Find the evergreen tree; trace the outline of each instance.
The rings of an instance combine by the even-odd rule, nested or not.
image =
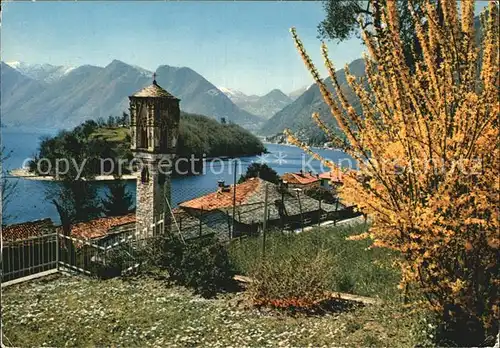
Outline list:
[[[102,204],[104,212],[106,216],[119,216],[124,215],[130,212],[133,204],[132,195],[126,190],[126,184],[121,182],[117,182],[106,185],[108,190],[106,198],[102,200]]]
[[[128,114],[129,113],[124,112],[123,111],[121,120],[120,122],[122,126],[129,126],[130,124],[130,118]]]
[[[108,118],[107,122],[107,126],[111,128],[116,126],[117,122],[116,118],[114,116],[110,115]]]
[[[97,120],[97,123],[99,127],[105,127],[106,125],[106,121],[103,117],[99,117]]]

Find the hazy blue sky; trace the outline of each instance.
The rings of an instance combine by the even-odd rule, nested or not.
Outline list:
[[[322,3],[316,2],[107,2],[24,2],[2,3],[2,60],[71,65],[89,64],[103,66],[116,59],[152,70],[163,64],[190,67],[216,85],[237,89],[247,93],[263,94],[276,87],[288,92],[313,82],[297,53],[288,29],[294,25],[319,67],[323,65],[320,54],[320,42],[317,38],[317,25],[324,17]],[[331,56],[339,67],[360,56],[363,48],[359,40],[354,39],[339,46],[331,44]]]
[[[11,2],[2,4],[2,25],[1,36],[2,60],[69,65],[75,66],[85,64],[105,66],[115,58],[153,71],[161,64],[190,67],[216,85],[240,90],[248,94],[263,94],[276,87],[288,92],[312,83],[312,79],[298,56],[289,32],[290,26],[295,26],[306,47],[321,71],[324,71],[320,51],[320,43],[317,37],[317,25],[324,17],[322,2],[236,2],[232,1],[176,2],[146,2],[108,1],[104,2]],[[352,39],[338,45],[333,43],[329,44],[331,57],[338,68],[359,57],[364,49],[359,39]]]

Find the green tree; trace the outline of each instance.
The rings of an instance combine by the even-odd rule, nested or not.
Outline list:
[[[99,117],[97,120],[97,123],[99,127],[105,127],[106,125],[106,121],[103,117]]]
[[[107,126],[111,128],[116,126],[118,122],[117,118],[113,117],[115,116],[110,115],[108,118],[107,122]]]
[[[49,183],[45,191],[45,196],[56,208],[60,217],[64,233],[69,234],[70,228],[72,224],[91,220],[102,216],[102,207],[98,195],[96,182],[86,180],[79,176],[74,166],[70,166],[68,172],[59,176],[60,181]]]
[[[380,27],[382,20],[379,11],[376,11],[371,1],[359,0],[323,0],[326,17],[318,26],[319,37],[323,39],[328,39],[340,41],[344,41],[350,38],[354,35],[360,37],[361,30],[369,28]],[[400,16],[400,31],[405,59],[413,66],[412,51],[414,48],[417,53],[421,52],[415,34],[415,28],[410,11],[408,7],[408,0],[379,0],[383,3],[386,1],[396,1]],[[424,0],[413,0],[418,11],[424,3]],[[359,15],[364,17],[363,26],[359,26],[358,21]],[[375,30],[370,30],[371,35],[377,35]]]
[[[247,169],[245,175],[240,176],[238,183],[242,183],[250,178],[258,177],[266,181],[273,183],[278,184],[280,180],[280,176],[278,175],[276,171],[271,168],[266,164],[252,163]]]
[[[329,204],[333,204],[337,203],[337,197],[336,190],[332,188],[330,190],[323,187],[315,186],[305,189],[304,193],[308,196],[317,200],[320,200]]]
[[[119,216],[124,215],[130,212],[133,202],[131,194],[127,190],[125,182],[115,182],[107,185],[107,190],[106,197],[102,201],[103,211],[106,216]]]
[[[123,111],[122,116],[120,121],[121,125],[125,126],[129,126],[130,124],[130,118],[128,113],[124,112]]]
[[[93,120],[87,120],[82,124],[75,128],[74,132],[78,132],[82,134],[84,138],[88,138],[98,127],[98,123]]]

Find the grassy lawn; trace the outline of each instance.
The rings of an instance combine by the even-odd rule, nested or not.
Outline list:
[[[418,317],[393,304],[367,306],[353,311],[319,316],[289,316],[270,311],[264,312],[246,306],[245,293],[222,295],[215,299],[205,299],[194,295],[184,288],[169,286],[165,281],[146,276],[128,279],[99,280],[60,275],[12,286],[3,291],[3,307],[4,341],[7,346],[93,346],[97,345],[148,346],[315,346],[386,346],[409,347],[417,343],[421,334],[415,325]]]
[[[373,346],[411,347],[426,341],[425,324],[421,313],[415,313],[403,307],[396,289],[399,274],[390,266],[395,255],[379,249],[367,249],[368,243],[363,241],[346,241],[344,237],[364,230],[363,226],[341,228],[325,228],[291,236],[270,233],[266,240],[266,258],[279,258],[298,253],[313,253],[319,249],[326,251],[336,261],[331,276],[332,289],[384,299],[384,303],[320,315],[291,314],[268,309],[260,310],[251,306],[246,292],[223,294],[214,299],[206,299],[195,295],[188,289],[171,285],[162,277],[147,275],[121,279],[101,280],[72,276],[56,275],[6,288],[3,292],[3,316],[5,343],[9,346],[97,346],[111,345],[134,346]],[[251,238],[234,242],[230,247],[230,257],[242,274],[249,273],[262,257],[262,238]]]
[[[103,127],[98,129],[90,136],[91,140],[93,138],[101,139],[108,142],[122,142],[126,139],[125,138],[129,133],[129,129],[124,127],[111,128]]]
[[[278,260],[295,257],[301,255],[311,259],[322,249],[326,257],[333,260],[333,267],[330,275],[331,290],[378,298],[388,301],[397,302],[401,300],[401,295],[397,287],[399,280],[399,271],[391,265],[398,255],[388,250],[377,248],[369,249],[370,241],[347,241],[346,237],[363,232],[367,229],[363,223],[354,226],[338,227],[328,227],[314,230],[294,235],[285,235],[278,232],[269,232],[266,237],[265,250],[266,258],[272,260]],[[236,240],[230,246],[230,256],[237,269],[238,273],[250,275],[252,270],[262,259],[263,242],[261,237],[246,238],[240,242]]]

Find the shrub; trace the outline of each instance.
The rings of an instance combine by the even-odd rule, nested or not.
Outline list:
[[[323,187],[317,186],[312,186],[314,187],[307,188],[304,190],[304,194],[308,196],[317,200],[320,200],[329,204],[337,204],[336,189],[328,189]]]
[[[371,216],[373,224],[369,232],[360,237],[372,238],[375,246],[393,249],[401,253],[402,288],[418,285],[430,306],[442,317],[444,331],[457,335],[457,344],[482,345],[487,337],[497,334],[500,316],[498,256],[500,242],[498,209],[500,193],[498,182],[500,162],[498,110],[499,60],[499,37],[498,4],[491,2],[479,21],[474,18],[474,1],[429,1],[418,11],[410,1],[409,7],[417,41],[412,67],[403,54],[399,12],[395,1],[372,1],[373,8],[380,21],[362,31],[369,53],[365,58],[366,79],[360,81],[345,68],[347,85],[356,97],[352,99],[329,58],[326,43],[322,47],[323,56],[334,90],[334,94],[319,74],[293,28],[292,33],[299,52],[317,84],[332,116],[349,141],[345,142],[314,113],[313,118],[337,146],[358,161],[358,169],[345,174],[340,195],[344,202],[354,204]],[[289,141],[311,151],[287,130]],[[330,167],[335,168],[333,162],[325,161]]]
[[[242,183],[251,178],[259,177],[263,180],[274,183],[274,184],[278,184],[281,178],[280,177],[275,170],[274,170],[266,164],[256,163],[252,163],[247,169],[245,175],[241,175],[238,183]]]
[[[336,279],[336,284],[339,291],[341,292],[352,293],[355,287],[355,282],[351,275],[347,273],[341,273]]]
[[[90,265],[89,270],[91,274],[100,279],[110,279],[112,278],[121,276],[121,273],[122,269],[120,265],[114,265],[104,264],[100,262],[92,261]]]
[[[319,250],[324,250],[324,257],[329,259],[333,267],[329,277],[330,290],[350,293],[363,296],[377,297],[389,301],[398,298],[397,284],[400,276],[397,268],[393,267],[394,261],[398,259],[398,254],[387,249],[375,248],[369,248],[371,243],[367,240],[357,241],[350,241],[345,239],[349,236],[365,232],[367,228],[364,224],[348,227],[336,226],[324,227],[303,233],[286,235],[279,232],[268,232],[266,238],[265,257],[270,260],[287,260],[298,255],[303,255],[303,258],[311,260],[315,258]],[[229,249],[232,264],[236,266],[238,273],[250,276],[260,264],[263,257],[262,250],[263,241],[261,236],[246,238],[240,241],[234,240]],[[290,267],[296,267],[293,263]],[[276,267],[286,267],[277,265]]]
[[[157,254],[151,260],[159,267],[167,270],[169,274],[169,278],[178,284],[192,288],[198,293],[204,296],[214,296],[218,291],[230,290],[234,285],[234,271],[230,263],[226,249],[215,237],[206,237],[189,241],[185,244],[176,237],[170,236],[160,241]]]
[[[312,256],[308,253],[304,253],[284,255],[280,258],[266,258],[253,269],[250,274],[252,281],[248,290],[251,297],[255,305],[259,306],[266,305],[277,308],[290,309],[312,309],[328,296],[328,292],[333,288],[331,283],[333,268],[333,261],[329,254],[323,250],[319,250]]]
[[[125,254],[125,251],[120,249],[116,249],[106,252],[96,254],[92,260],[91,258],[89,270],[91,274],[101,279],[108,279],[116,277],[121,276],[122,271],[125,267],[125,263],[128,258]]]

